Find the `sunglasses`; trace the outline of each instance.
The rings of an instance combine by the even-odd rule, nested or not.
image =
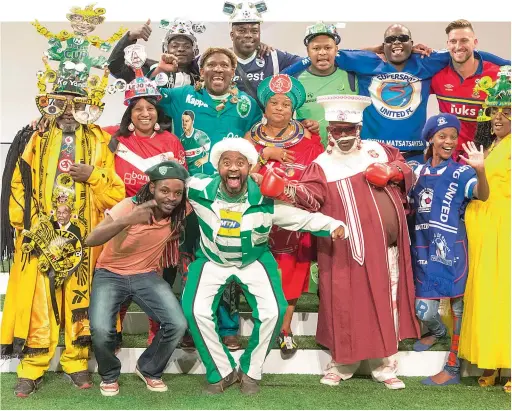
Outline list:
[[[74,117],[76,121],[82,124],[90,124],[97,120],[101,116],[104,107],[104,103],[90,99],[86,97],[68,97],[56,94],[45,94],[36,97],[36,104],[41,114],[50,119],[53,119],[59,117],[65,112],[67,107],[70,106]]]
[[[511,118],[511,108],[509,107],[487,107],[485,110],[485,115],[488,117],[493,117],[497,116],[498,113],[500,113],[505,117],[510,120]]]
[[[399,36],[393,35],[385,37],[384,42],[388,44],[391,44],[397,41],[404,43],[405,42],[407,42],[412,38],[408,35],[403,34],[401,35],[397,35]]]
[[[355,125],[343,126],[337,125],[333,126],[329,126],[326,128],[333,138],[338,139],[336,138],[342,137],[343,133],[346,136],[355,136],[358,128],[358,124],[353,124]]]

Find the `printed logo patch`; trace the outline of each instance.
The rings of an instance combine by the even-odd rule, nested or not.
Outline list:
[[[237,108],[237,112],[241,118],[243,118],[247,117],[251,109],[252,104],[250,100],[247,96],[243,95],[238,98],[238,102],[236,108]]]

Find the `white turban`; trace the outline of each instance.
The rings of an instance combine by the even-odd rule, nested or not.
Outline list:
[[[252,144],[247,140],[243,138],[225,138],[214,145],[210,153],[210,162],[217,171],[219,161],[223,153],[227,151],[235,151],[240,153],[247,158],[249,164],[253,166],[257,163],[258,159],[258,154],[256,150]]]

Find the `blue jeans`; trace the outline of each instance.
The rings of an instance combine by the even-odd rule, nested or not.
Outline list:
[[[110,383],[116,381],[120,375],[121,363],[115,354],[116,342],[116,317],[122,303],[130,297],[148,316],[160,324],[160,328],[154,338],[152,343],[142,354],[138,360],[137,367],[144,376],[155,379],[160,378],[173,352],[187,329],[187,323],[179,304],[169,285],[155,272],[130,275],[119,275],[104,269],[95,269],[93,280],[89,312],[93,349],[98,365],[98,371],[103,381]]]
[[[453,321],[453,332],[449,356],[444,368],[444,370],[453,375],[459,374],[460,370],[460,361],[458,357],[458,349],[463,311],[463,296],[450,299]],[[416,314],[419,320],[423,322],[434,336],[438,338],[445,336],[447,332],[447,328],[442,322],[438,311],[440,303],[440,299],[416,299]]]

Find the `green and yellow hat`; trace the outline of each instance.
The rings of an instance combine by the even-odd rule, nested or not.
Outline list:
[[[296,79],[285,74],[277,74],[263,80],[258,87],[257,92],[257,97],[264,107],[271,97],[277,94],[284,94],[291,99],[293,110],[296,110],[302,106],[306,99],[306,92],[304,87],[299,80]]]

